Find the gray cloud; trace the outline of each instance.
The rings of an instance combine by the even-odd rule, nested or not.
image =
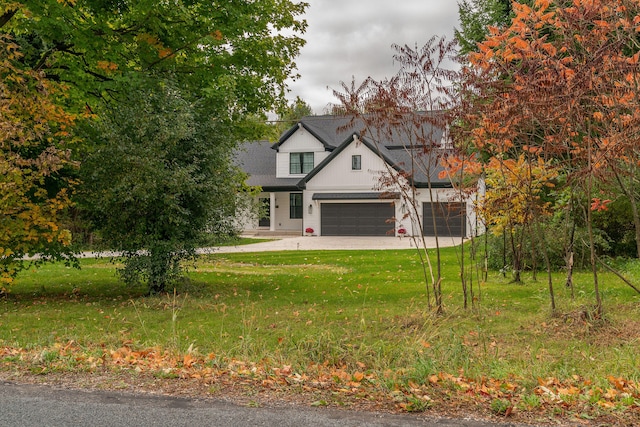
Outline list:
[[[357,83],[370,76],[376,79],[393,76],[398,70],[393,63],[392,44],[421,46],[432,36],[445,36],[450,40],[453,36],[453,29],[458,23],[458,8],[456,0],[397,0],[393,2],[378,0],[307,0],[310,5],[306,14],[308,25],[307,33],[302,36],[308,41],[297,61],[300,79],[289,83],[291,100],[298,96],[311,105],[316,114],[321,114],[328,104],[336,102],[330,89],[340,89],[340,82],[350,83],[353,75]]]

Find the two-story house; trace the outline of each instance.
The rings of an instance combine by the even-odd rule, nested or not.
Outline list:
[[[372,137],[362,136],[353,128],[345,128],[350,119],[340,116],[307,116],[283,134],[275,145],[265,141],[244,143],[238,153],[239,166],[249,175],[247,184],[261,187],[260,202],[263,206],[261,218],[249,218],[244,225],[245,230],[298,231],[302,234],[345,236],[379,236],[404,234],[410,235],[434,235],[434,214],[436,229],[439,236],[469,236],[475,220],[470,199],[460,200],[449,179],[438,177],[442,169],[437,160],[425,166],[424,156],[420,156],[419,168],[410,146],[404,140],[374,141]],[[383,177],[409,172],[411,182],[401,188]],[[438,143],[436,150],[447,150],[442,130],[428,129]]]

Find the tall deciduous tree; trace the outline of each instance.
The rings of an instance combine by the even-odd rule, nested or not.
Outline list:
[[[207,231],[230,234],[235,233],[233,220],[235,201],[242,189],[244,178],[240,172],[231,167],[230,157],[234,143],[233,123],[213,119],[202,113],[211,109],[199,109],[177,89],[161,81],[149,87],[140,88],[128,94],[121,104],[102,114],[87,133],[93,142],[92,152],[86,156],[81,176],[84,182],[81,194],[87,203],[91,218],[108,247],[124,252],[124,268],[120,270],[121,277],[128,283],[147,283],[151,292],[161,292],[182,273],[182,262],[196,257],[195,250]]]
[[[455,61],[456,47],[454,42],[441,38],[432,37],[423,47],[396,46],[394,58],[402,67],[395,77],[381,81],[368,79],[358,86],[353,82],[350,86],[342,84],[344,92],[334,91],[334,95],[342,102],[340,108],[363,124],[362,132],[376,143],[382,145],[387,141],[401,142],[408,162],[399,166],[402,173],[387,164],[387,174],[381,178],[381,188],[387,191],[400,191],[408,209],[407,216],[396,220],[411,222],[419,231],[419,235],[414,237],[422,261],[429,307],[431,307],[429,285],[433,291],[437,313],[442,313],[444,309],[439,238],[435,222],[438,199],[432,181],[436,176],[447,150],[443,150],[445,144],[448,115],[441,111],[448,103],[446,87],[455,75],[452,65]],[[423,235],[422,206],[417,197],[417,190],[414,183],[416,177],[427,181],[427,188],[422,191],[428,191],[434,220],[433,228],[436,232],[435,269],[432,264]]]
[[[640,4],[632,0],[575,2],[564,1],[536,0],[532,6],[513,3],[515,16],[510,26],[504,29],[493,28],[489,36],[469,58],[476,71],[472,77],[478,84],[474,93],[476,103],[467,119],[476,124],[471,134],[477,147],[498,159],[516,158],[522,153],[541,157],[564,175],[570,188],[585,195],[585,213],[593,271],[597,315],[603,314],[596,265],[596,251],[592,226],[592,210],[601,208],[595,198],[598,184],[626,174],[638,164],[637,143],[640,126],[640,99],[638,90],[640,79],[640,56],[636,30],[640,21]]]
[[[137,265],[153,291],[163,290],[177,253],[193,253],[193,238],[185,230],[191,226],[194,233],[205,229],[225,231],[235,203],[230,196],[238,186],[231,171],[229,156],[234,142],[256,137],[256,133],[265,129],[256,119],[284,103],[285,81],[294,75],[294,60],[304,42],[300,37],[307,24],[299,18],[308,4],[287,0],[262,0],[258,2],[179,0],[169,2],[120,0],[25,0],[4,4],[0,10],[0,27],[11,35],[25,54],[20,62],[23,69],[41,73],[46,80],[66,83],[69,97],[61,101],[67,110],[85,116],[84,125],[75,129],[84,139],[74,158],[87,162],[80,173],[87,183],[83,190],[82,208],[91,213],[103,235],[123,237],[117,246],[128,254],[127,265]],[[136,257],[150,254],[152,261]]]
[[[521,272],[523,268],[523,243],[526,232],[532,230],[537,222],[549,215],[549,203],[542,198],[545,187],[553,186],[553,181],[557,176],[557,171],[539,157],[528,158],[523,153],[516,159],[501,159],[492,157],[486,166],[486,191],[478,206],[478,211],[486,221],[491,231],[498,234],[504,233],[508,236],[513,258],[512,268],[515,282],[521,282]]]
[[[459,14],[460,28],[455,30],[455,36],[460,48],[462,54],[478,50],[478,43],[482,42],[489,34],[489,27],[504,27],[508,25],[512,17],[512,0],[462,0],[458,2]]]
[[[282,133],[286,131],[298,121],[305,116],[309,116],[314,114],[311,106],[299,97],[298,97],[283,109],[283,111],[278,114],[278,121],[275,127],[275,139],[278,139]]]
[[[57,259],[68,259],[71,255],[68,245],[71,237],[68,231],[59,226],[61,213],[70,205],[69,172],[74,166],[69,151],[74,140],[69,131],[74,124],[74,117],[55,104],[56,97],[63,95],[61,86],[47,81],[39,72],[22,69],[19,65],[21,58],[19,47],[8,37],[0,35],[0,294],[25,264],[23,258],[30,254],[41,254],[36,262]]]
[[[174,79],[204,91],[233,90],[238,100],[235,112],[270,109],[276,101],[283,102],[285,80],[295,74],[295,58],[304,42],[299,36],[307,24],[298,18],[306,7],[306,3],[286,0],[265,0],[257,2],[182,0],[168,2],[152,0],[79,0],[69,1],[47,0],[25,0],[6,4],[0,12],[0,22],[7,21],[2,30],[12,34],[25,53],[24,63],[33,69],[45,71],[48,78],[68,82],[73,90],[76,108],[94,107],[99,100],[110,101],[114,93],[126,91],[140,79],[158,73],[172,72]],[[235,83],[232,89],[226,83],[231,81]]]

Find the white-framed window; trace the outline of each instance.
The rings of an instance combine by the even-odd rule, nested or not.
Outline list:
[[[362,165],[361,164],[361,155],[352,155],[352,158],[351,169],[354,170],[358,171],[361,170]]]
[[[307,174],[313,169],[314,165],[314,152],[301,152],[299,153],[290,153],[290,174]]]

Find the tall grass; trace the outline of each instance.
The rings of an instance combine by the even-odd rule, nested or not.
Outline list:
[[[141,347],[160,347],[177,352],[197,351],[222,357],[291,365],[303,369],[312,363],[400,372],[405,380],[424,380],[428,375],[440,372],[463,372],[468,377],[515,378],[531,386],[544,377],[568,378],[576,375],[598,381],[610,375],[634,379],[640,378],[637,356],[640,352],[640,298],[616,277],[603,272],[603,295],[607,321],[595,324],[581,314],[593,303],[589,272],[576,274],[576,300],[571,300],[569,291],[557,285],[558,314],[551,316],[545,281],[534,282],[525,273],[524,284],[513,284],[496,272],[490,274],[488,283],[482,284],[482,299],[471,309],[464,310],[455,248],[443,249],[443,286],[445,313],[442,317],[428,312],[418,259],[414,251],[303,251],[272,253],[214,254],[202,259],[195,270],[170,295],[146,296],[144,288],[126,288],[114,277],[115,266],[105,260],[83,260],[81,271],[54,265],[23,273],[0,304],[0,346],[39,348],[71,340],[86,347],[103,346],[116,348],[124,342]],[[637,281],[639,269],[628,265],[629,276]]]

